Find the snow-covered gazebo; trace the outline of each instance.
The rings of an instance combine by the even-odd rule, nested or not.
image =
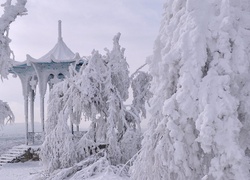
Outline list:
[[[34,125],[34,103],[36,91],[37,84],[39,88],[40,100],[40,112],[41,120],[42,132],[44,132],[44,121],[45,117],[44,108],[44,100],[47,89],[47,85],[49,85],[50,90],[55,83],[62,81],[68,74],[68,69],[71,63],[78,63],[82,61],[78,53],[73,53],[67,46],[64,42],[62,36],[61,26],[61,22],[59,19],[58,26],[58,40],[56,44],[53,49],[39,59],[32,58],[29,54],[25,62],[15,62],[11,72],[17,75],[20,79],[22,84],[22,88],[24,100],[25,123],[26,125],[26,144],[28,144],[28,137],[31,136],[34,143],[34,136],[35,132]],[[29,130],[29,118],[31,124],[30,133]],[[28,105],[30,101],[30,106]]]

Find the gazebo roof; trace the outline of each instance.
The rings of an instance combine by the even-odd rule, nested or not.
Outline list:
[[[59,38],[57,43],[52,50],[51,50],[46,54],[40,58],[35,61],[38,62],[65,62],[72,61],[73,58],[74,60],[75,55],[67,46],[62,39],[63,38]]]
[[[38,59],[33,58],[29,55],[27,55],[27,59],[26,63],[32,62],[35,63],[49,63],[53,62],[57,63],[66,62],[70,62],[75,61],[72,59],[75,59],[77,55],[78,54],[73,53],[67,46],[64,42],[62,38],[61,27],[61,21],[59,21],[58,26],[58,41],[54,47],[46,54],[40,58]]]

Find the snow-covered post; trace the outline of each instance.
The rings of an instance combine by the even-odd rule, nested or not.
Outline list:
[[[33,89],[30,89],[30,117],[31,125],[32,139],[34,145],[34,106],[35,94]]]
[[[45,117],[43,116],[45,116],[44,107],[45,106],[44,103],[44,95],[40,94],[40,112],[41,122],[42,132],[44,132],[45,128],[44,121]]]
[[[24,96],[24,106],[25,120],[25,138],[26,142],[25,142],[27,146],[28,144],[28,96]]]

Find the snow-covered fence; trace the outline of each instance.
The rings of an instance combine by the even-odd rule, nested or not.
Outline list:
[[[28,144],[42,144],[44,141],[44,133],[42,132],[28,132]],[[86,132],[87,131],[75,131],[74,130],[73,135],[75,141],[79,141],[81,138]]]
[[[28,132],[28,144],[42,144],[44,141],[44,132]]]

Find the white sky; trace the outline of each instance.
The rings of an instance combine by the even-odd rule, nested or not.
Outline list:
[[[153,50],[154,41],[158,33],[162,12],[163,0],[39,0],[28,0],[27,7],[28,11],[28,15],[22,17],[18,17],[14,23],[10,26],[10,38],[12,39],[11,48],[14,51],[17,61],[24,61],[27,53],[35,58],[39,58],[53,48],[57,41],[57,26],[58,20],[62,20],[62,34],[64,41],[73,52],[78,52],[82,56],[86,56],[90,55],[93,49],[99,50],[102,54],[105,47],[112,49],[112,37],[119,32],[122,34],[120,42],[121,46],[126,48],[125,55],[130,66],[130,72],[132,72],[145,62],[146,57],[152,54]],[[24,122],[23,104],[23,100],[20,80],[17,78],[12,78],[10,74],[9,80],[0,81],[0,99],[9,103],[16,117],[16,122]],[[35,121],[40,121],[39,108],[39,92],[37,89],[35,113]],[[1,5],[6,0],[0,0]]]

